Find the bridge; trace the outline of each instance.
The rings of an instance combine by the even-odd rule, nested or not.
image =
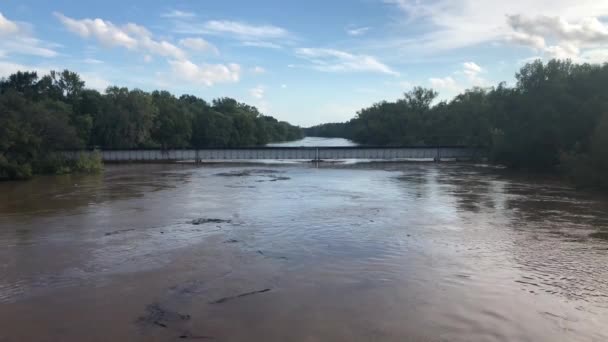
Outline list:
[[[200,162],[225,161],[265,160],[299,160],[314,161],[351,159],[366,160],[428,160],[432,161],[465,160],[471,160],[481,156],[481,150],[477,148],[461,146],[414,146],[392,147],[355,146],[351,147],[268,147],[234,148],[184,149],[171,149],[167,150],[155,149],[109,150],[103,150],[99,151],[104,162],[177,162],[181,161]],[[72,151],[67,153],[69,157],[76,157],[81,154],[90,154],[94,151]]]

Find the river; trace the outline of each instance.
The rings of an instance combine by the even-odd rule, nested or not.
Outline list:
[[[334,138],[312,137],[306,137],[300,140],[268,144],[267,146],[272,147],[341,147],[356,146],[357,144],[349,140],[341,138]]]
[[[608,341],[608,240],[608,198],[574,190],[554,180],[522,176],[484,166],[450,163],[366,163],[346,165],[306,163],[282,165],[108,165],[103,175],[38,177],[30,182],[0,182],[0,341],[165,341],[190,339],[232,341]]]

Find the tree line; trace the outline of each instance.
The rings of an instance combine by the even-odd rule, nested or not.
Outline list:
[[[85,83],[77,73],[65,70],[38,77],[37,72],[18,72],[0,80],[0,179],[28,178],[36,173],[60,173],[78,170],[92,171],[100,168],[100,160],[66,160],[58,151],[74,149],[93,148],[107,149],[156,148],[165,149],[176,148],[236,147],[257,146],[272,142],[300,139],[304,135],[300,128],[261,113],[254,107],[226,97],[215,99],[210,103],[193,95],[184,95],[179,98],[166,91],[149,92],[121,87],[110,87],[103,93],[85,87]]]
[[[437,93],[433,90],[417,87],[396,101],[383,101],[362,109],[349,122],[324,124],[304,129],[308,136],[339,137],[350,139],[361,144],[382,145],[462,145],[483,147],[492,161],[514,168],[540,171],[559,172],[575,180],[578,184],[608,188],[608,83],[608,65],[576,64],[568,60],[552,60],[546,63],[537,60],[522,67],[516,74],[516,84],[510,88],[504,82],[489,88],[474,88],[465,91],[449,101],[436,102]]]

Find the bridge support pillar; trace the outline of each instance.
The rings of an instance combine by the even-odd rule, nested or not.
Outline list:
[[[434,162],[440,162],[441,160],[441,153],[440,148],[437,148],[436,151],[436,155],[434,159]]]

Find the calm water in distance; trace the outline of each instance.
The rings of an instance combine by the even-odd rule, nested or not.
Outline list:
[[[0,182],[0,341],[168,341],[190,339],[225,341],[608,341],[608,241],[596,237],[608,231],[608,199],[572,189],[558,182],[522,177],[482,166],[442,163],[399,163],[339,165],[296,165],[109,165],[102,175],[39,177],[29,182]]]
[[[332,146],[330,147],[347,146],[357,146],[357,144],[349,140],[341,138],[334,138],[312,137],[306,137],[300,140],[287,142],[275,143],[268,144],[267,146],[274,147],[325,147]]]

